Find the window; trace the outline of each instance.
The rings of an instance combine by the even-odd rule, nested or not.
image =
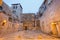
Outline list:
[[[46,9],[46,4],[44,7],[44,12]]]
[[[0,5],[0,10],[2,10],[2,7]]]
[[[18,18],[17,14],[16,17]]]
[[[46,5],[44,3],[41,7],[40,13],[43,13],[46,9]]]
[[[43,15],[41,12],[40,17]]]
[[[16,8],[17,10],[17,5]]]
[[[48,0],[48,4],[51,4],[52,0]]]
[[[17,9],[17,6],[13,6],[13,9]]]
[[[12,22],[12,18],[10,16],[8,20],[11,22]]]
[[[14,15],[16,12],[17,11],[13,11]]]
[[[13,9],[15,9],[15,6],[13,6]]]
[[[44,21],[42,21],[42,27],[44,31]]]
[[[23,21],[20,22],[23,23]]]

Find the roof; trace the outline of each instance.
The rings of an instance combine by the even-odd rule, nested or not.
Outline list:
[[[15,3],[17,4],[11,4],[14,5],[21,5],[19,6],[23,9],[21,4],[19,3]]]

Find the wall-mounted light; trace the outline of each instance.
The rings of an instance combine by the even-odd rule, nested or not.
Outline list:
[[[57,24],[54,22],[50,23],[53,24]]]
[[[51,30],[54,35],[57,35],[57,31],[56,22],[52,22],[51,25]]]
[[[3,27],[5,25],[7,21],[5,20],[3,20],[2,25]]]

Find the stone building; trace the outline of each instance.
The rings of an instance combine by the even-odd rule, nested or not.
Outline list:
[[[15,14],[13,14],[11,7],[10,7],[4,2],[2,2],[2,5],[0,7],[0,34],[4,35],[5,34],[16,32],[21,29],[21,26],[19,25],[21,25],[19,20],[18,19]]]
[[[9,22],[8,18],[9,19],[9,17],[11,17],[12,16],[12,12],[10,11],[9,6],[6,3],[2,2],[2,5],[0,6],[0,32],[2,35],[3,33],[6,34],[6,33],[9,33],[12,32],[12,23],[11,22]],[[8,29],[8,27],[10,28]],[[9,26],[9,25],[11,25]],[[10,30],[9,30],[10,29]]]
[[[13,14],[15,14],[19,21],[21,22],[21,16],[23,8],[22,7],[20,3],[16,3],[18,4],[12,4],[11,8],[12,6],[12,10]]]
[[[35,14],[33,13],[26,13],[22,14],[22,20],[24,30],[26,26],[28,28],[26,29],[32,30],[33,28],[34,26],[35,28]]]
[[[41,31],[45,33],[56,35],[60,37],[60,0],[44,0],[44,1],[40,8],[39,7],[39,11],[40,19],[39,17],[40,23]]]
[[[22,30],[23,23],[21,23],[22,20],[21,20],[21,16],[23,11],[23,9],[20,3],[12,4],[11,9],[12,9],[12,12],[13,13],[12,15],[14,20],[13,20],[15,24],[14,25],[15,27],[17,27],[16,29],[18,30]],[[16,25],[16,23],[18,24]],[[18,25],[19,27],[17,27]],[[18,28],[18,29],[17,28]]]
[[[39,15],[37,13],[35,16],[35,28],[36,30],[40,30],[40,24]]]

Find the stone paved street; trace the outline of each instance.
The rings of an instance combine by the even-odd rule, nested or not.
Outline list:
[[[0,40],[60,40],[59,38],[57,38],[44,34],[40,32],[28,31],[21,31],[7,35],[4,36],[0,38]]]
[[[60,0],[6,0],[8,1],[4,0],[0,0],[0,40],[60,40]]]

